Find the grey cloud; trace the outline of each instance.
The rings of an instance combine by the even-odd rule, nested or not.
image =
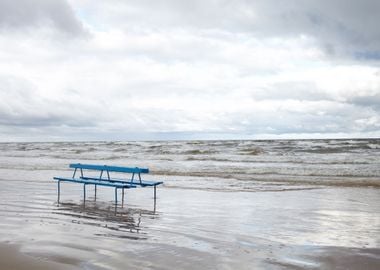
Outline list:
[[[305,34],[315,37],[325,51],[331,55],[349,53],[354,57],[361,54],[369,56],[380,52],[380,33],[378,30],[378,15],[380,11],[380,2],[376,0],[366,0],[362,1],[350,0],[319,1],[321,0],[306,1],[294,0],[283,2],[279,5],[277,1],[258,1],[257,8],[263,11],[261,19],[262,26],[266,29],[279,35],[282,33],[291,34]]]
[[[302,35],[312,37],[329,56],[348,57],[358,60],[379,60],[380,50],[380,33],[378,29],[378,17],[380,13],[380,0],[335,0],[331,1],[315,0],[306,1],[298,0],[279,1],[275,0],[259,0],[253,1],[243,0],[227,1],[223,0],[207,1],[196,0],[192,1],[164,0],[155,1],[139,0],[131,0],[127,1],[115,0],[104,4],[98,9],[103,9],[113,16],[103,15],[111,23],[110,27],[116,23],[129,29],[164,29],[168,27],[183,29],[191,28],[198,29],[211,29],[224,31],[249,33],[258,37],[298,37]]]
[[[264,89],[258,90],[253,93],[253,98],[256,100],[263,100],[267,99],[278,100],[292,99],[297,100],[307,100],[311,101],[326,100],[330,100],[331,98],[325,91],[319,90],[315,83],[306,81],[286,81],[288,82],[274,83],[270,85]]]
[[[374,95],[357,96],[352,98],[347,101],[358,106],[366,107],[370,107],[379,112],[380,112],[380,91],[379,89],[379,93],[373,94]]]
[[[331,103],[331,105],[324,108],[326,112],[325,114],[319,114],[316,112],[301,112],[287,111],[286,108],[272,112],[248,113],[238,113],[231,115],[225,115],[223,122],[220,126],[228,127],[233,130],[237,130],[240,134],[290,134],[294,133],[307,134],[327,134],[338,133],[351,134],[358,131],[364,133],[378,130],[378,127],[374,127],[369,125],[363,125],[355,120],[371,118],[373,116],[366,111],[348,104]],[[244,120],[244,124],[241,124],[242,120]]]
[[[48,27],[52,26],[62,32],[70,35],[77,36],[87,34],[81,22],[76,17],[70,5],[64,0],[16,0],[18,1],[10,0],[0,0],[0,28],[7,29],[29,29],[35,27],[48,26]]]
[[[74,103],[81,100],[65,100],[59,101],[50,99],[40,95],[32,83],[22,78],[11,76],[0,76],[0,126],[17,127],[46,127],[53,126],[58,127],[62,126],[73,127],[88,127],[95,126],[95,120],[90,113],[88,113],[89,106],[85,104],[78,105]]]
[[[380,83],[377,91],[365,91],[369,89],[358,89],[354,92],[341,93],[335,96],[333,91],[330,93],[326,90],[319,89],[317,85],[313,82],[305,81],[285,81],[280,83],[274,83],[269,85],[265,88],[253,91],[252,96],[253,100],[282,100],[309,101],[332,102],[342,102],[342,104],[349,106],[357,106],[371,110],[380,111]]]
[[[54,126],[58,125],[63,122],[68,122],[63,117],[55,115],[48,115],[50,114],[42,115],[13,115],[5,114],[4,112],[0,112],[0,125],[5,126],[12,126],[17,127],[15,126],[24,127],[41,127]]]

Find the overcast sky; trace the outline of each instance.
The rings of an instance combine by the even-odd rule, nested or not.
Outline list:
[[[376,0],[257,0],[115,0],[101,1],[79,0],[0,0],[0,141],[103,140],[283,138],[368,137],[380,137],[380,34],[379,25],[380,1]]]

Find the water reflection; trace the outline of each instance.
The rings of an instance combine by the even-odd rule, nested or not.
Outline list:
[[[105,230],[95,230],[93,235],[100,236],[126,238],[134,240],[142,240],[147,239],[146,224],[148,220],[155,219],[159,217],[156,211],[155,204],[153,210],[125,207],[118,207],[113,204],[108,204],[104,202],[100,203],[86,201],[86,203],[77,204],[75,203],[59,203],[53,211],[53,214],[56,214],[67,217],[73,223],[85,226],[97,227],[101,229],[107,229]]]

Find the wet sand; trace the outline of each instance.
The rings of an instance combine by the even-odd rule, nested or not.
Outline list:
[[[30,256],[24,254],[19,251],[20,246],[11,245],[2,243],[0,246],[0,269],[5,270],[53,270],[51,269],[60,270],[76,270],[81,268],[76,267],[72,265],[54,262],[48,261],[43,259]]]
[[[380,269],[380,190],[373,188],[331,188],[310,189],[280,192],[220,192],[162,187],[158,189],[158,198],[155,205],[150,188],[127,191],[125,205],[113,205],[113,190],[107,188],[99,189],[96,201],[89,187],[87,201],[83,204],[81,186],[73,184],[62,185],[61,204],[56,204],[56,186],[45,180],[33,180],[29,173],[29,179],[25,189],[20,191],[19,186],[3,181],[3,188],[0,192],[0,240],[19,245],[20,253],[17,247],[1,247],[1,269],[92,269],[276,269]],[[20,179],[26,179],[25,175],[21,175]]]
[[[294,248],[289,250],[284,246],[280,246],[276,251],[276,248],[269,248],[262,250],[258,248],[254,249],[246,248],[241,252],[241,247],[228,246],[231,250],[236,249],[229,255],[233,260],[212,257],[208,253],[196,252],[191,249],[161,245],[146,248],[142,253],[147,253],[144,260],[124,257],[132,254],[126,254],[108,261],[103,262],[97,266],[95,265],[90,266],[83,262],[74,265],[70,263],[62,263],[54,262],[52,258],[40,258],[27,255],[20,252],[18,246],[1,243],[0,246],[0,269],[25,270],[51,270],[106,269],[100,267],[101,264],[106,265],[112,269],[195,269],[238,269],[357,269],[376,270],[380,269],[380,253],[379,249],[354,249],[334,247],[324,248],[313,248],[309,246]],[[81,263],[84,267],[79,267]],[[296,252],[297,256],[293,256]]]

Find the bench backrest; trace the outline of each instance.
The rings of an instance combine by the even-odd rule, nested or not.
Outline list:
[[[115,166],[101,165],[83,164],[77,163],[75,164],[70,164],[69,166],[70,168],[79,169],[84,169],[102,171],[114,172],[133,173],[138,173],[136,174],[145,173],[149,173],[149,169],[148,168],[128,167]]]

